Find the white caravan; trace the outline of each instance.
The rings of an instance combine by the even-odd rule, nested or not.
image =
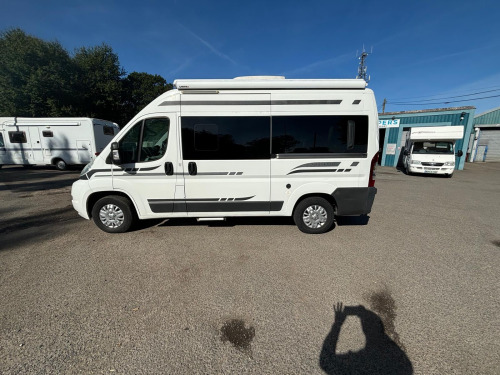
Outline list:
[[[122,232],[127,230],[136,216],[140,219],[192,217],[204,220],[219,220],[232,216],[292,216],[300,229],[307,233],[323,233],[333,225],[334,215],[364,215],[370,212],[376,192],[373,172],[378,156],[378,116],[374,95],[363,80],[289,80],[275,77],[267,79],[261,77],[223,80],[175,80],[173,89],[158,97],[133,118],[96,159],[83,170],[80,179],[72,185],[72,204],[82,217],[94,220],[97,226],[107,232]]]
[[[34,165],[54,165],[60,170],[64,170],[69,165],[84,165],[88,163],[100,153],[119,131],[118,125],[110,121],[88,118],[35,118],[1,117],[0,122],[0,166],[9,164]]]
[[[464,126],[439,126],[437,127],[413,127],[407,134],[404,153],[403,163],[407,174],[415,173],[434,174],[442,174],[448,177],[452,177],[455,167],[455,141],[463,138],[464,134]],[[460,149],[456,155],[460,157],[463,153]]]

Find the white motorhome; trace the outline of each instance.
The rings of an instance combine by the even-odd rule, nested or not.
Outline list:
[[[455,144],[456,140],[462,139],[464,134],[464,126],[439,126],[435,127],[412,127],[407,134],[404,153],[403,162],[407,174],[415,173],[432,174],[441,174],[451,178],[455,169]],[[461,149],[456,155],[462,156]]]
[[[233,216],[292,216],[301,231],[308,233],[323,233],[333,225],[334,215],[364,215],[370,212],[376,192],[374,185],[374,169],[378,156],[378,116],[374,95],[363,80],[289,80],[274,77],[220,80],[175,80],[173,89],[158,97],[133,118],[96,159],[83,170],[80,179],[72,185],[72,204],[82,217],[94,220],[97,226],[106,232],[125,232],[135,219],[194,217],[203,220],[218,220]]]
[[[88,163],[100,153],[119,131],[118,124],[108,121],[89,118],[35,118],[1,117],[0,122],[0,165],[19,164],[27,166],[34,165],[54,165],[60,170],[66,169],[68,165],[84,165]]]

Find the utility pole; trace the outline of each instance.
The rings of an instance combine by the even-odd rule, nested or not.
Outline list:
[[[387,103],[387,99],[385,97],[383,103],[382,107],[383,105],[382,112],[383,113],[385,113],[385,107]]]
[[[363,45],[363,50],[361,54],[358,58],[360,61],[358,69],[358,74],[356,78],[359,79],[364,79],[367,84],[370,80],[370,76],[367,73],[366,59],[372,52],[369,53],[365,51],[364,47]]]

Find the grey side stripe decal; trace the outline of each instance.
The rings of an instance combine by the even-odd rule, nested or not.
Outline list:
[[[157,169],[161,167],[161,165],[159,165],[159,166],[147,168],[140,168],[141,173],[143,171],[151,171]]]
[[[212,176],[225,175],[243,175],[243,172],[201,172],[196,174],[199,175]]]
[[[275,154],[271,155],[272,158],[281,159],[302,159],[325,158],[367,158],[367,153],[325,153],[321,154],[309,153],[311,154],[305,153],[306,154],[300,153],[290,153],[288,154]]]
[[[109,169],[97,169],[89,171],[86,175],[88,178],[89,180],[95,173],[102,172],[108,172],[111,170]]]
[[[187,200],[148,200],[151,210],[156,213],[175,212],[227,212],[250,211],[280,211],[283,205],[284,201],[236,201],[236,197],[234,201],[218,201],[220,200],[215,201],[211,198],[198,201],[200,200],[189,199]]]
[[[340,162],[318,162],[316,163],[309,163],[303,164],[292,169],[294,169],[294,170],[299,168],[306,167],[336,167],[340,165]]]
[[[338,170],[336,169],[305,169],[301,170],[294,170],[288,173],[287,175],[299,173],[322,173],[331,172],[335,172]]]
[[[349,172],[352,170],[350,169],[305,169],[301,170],[293,170],[287,174],[287,175],[299,173],[312,173],[331,172]]]
[[[332,104],[337,105],[342,103],[342,100],[274,100],[270,102],[273,105],[330,105]]]
[[[255,197],[256,196],[249,196],[251,197],[233,198],[203,198],[181,199],[177,199],[179,200],[171,199],[148,199],[148,203],[161,203],[184,202],[218,202],[222,200],[226,200],[229,199],[237,201],[246,201],[251,199]]]
[[[249,105],[338,105],[342,103],[342,100],[274,100],[270,101],[262,100],[234,101],[228,100],[230,101],[183,101],[181,106],[199,105],[210,106],[214,106]],[[158,105],[161,106],[177,106],[182,103],[179,101],[165,101]]]

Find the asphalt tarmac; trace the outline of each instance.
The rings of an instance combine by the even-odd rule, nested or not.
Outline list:
[[[213,223],[188,220],[145,221],[130,233],[114,235],[103,233],[93,223],[78,216],[71,206],[70,187],[79,171],[60,172],[49,168],[2,167],[0,173],[0,374],[340,374],[344,373],[423,374],[498,374],[500,358],[500,163],[469,164],[450,179],[433,176],[408,176],[394,168],[378,167],[376,186],[379,190],[369,218],[338,218],[335,229],[323,235],[307,235],[300,232],[289,218],[242,218]]]

